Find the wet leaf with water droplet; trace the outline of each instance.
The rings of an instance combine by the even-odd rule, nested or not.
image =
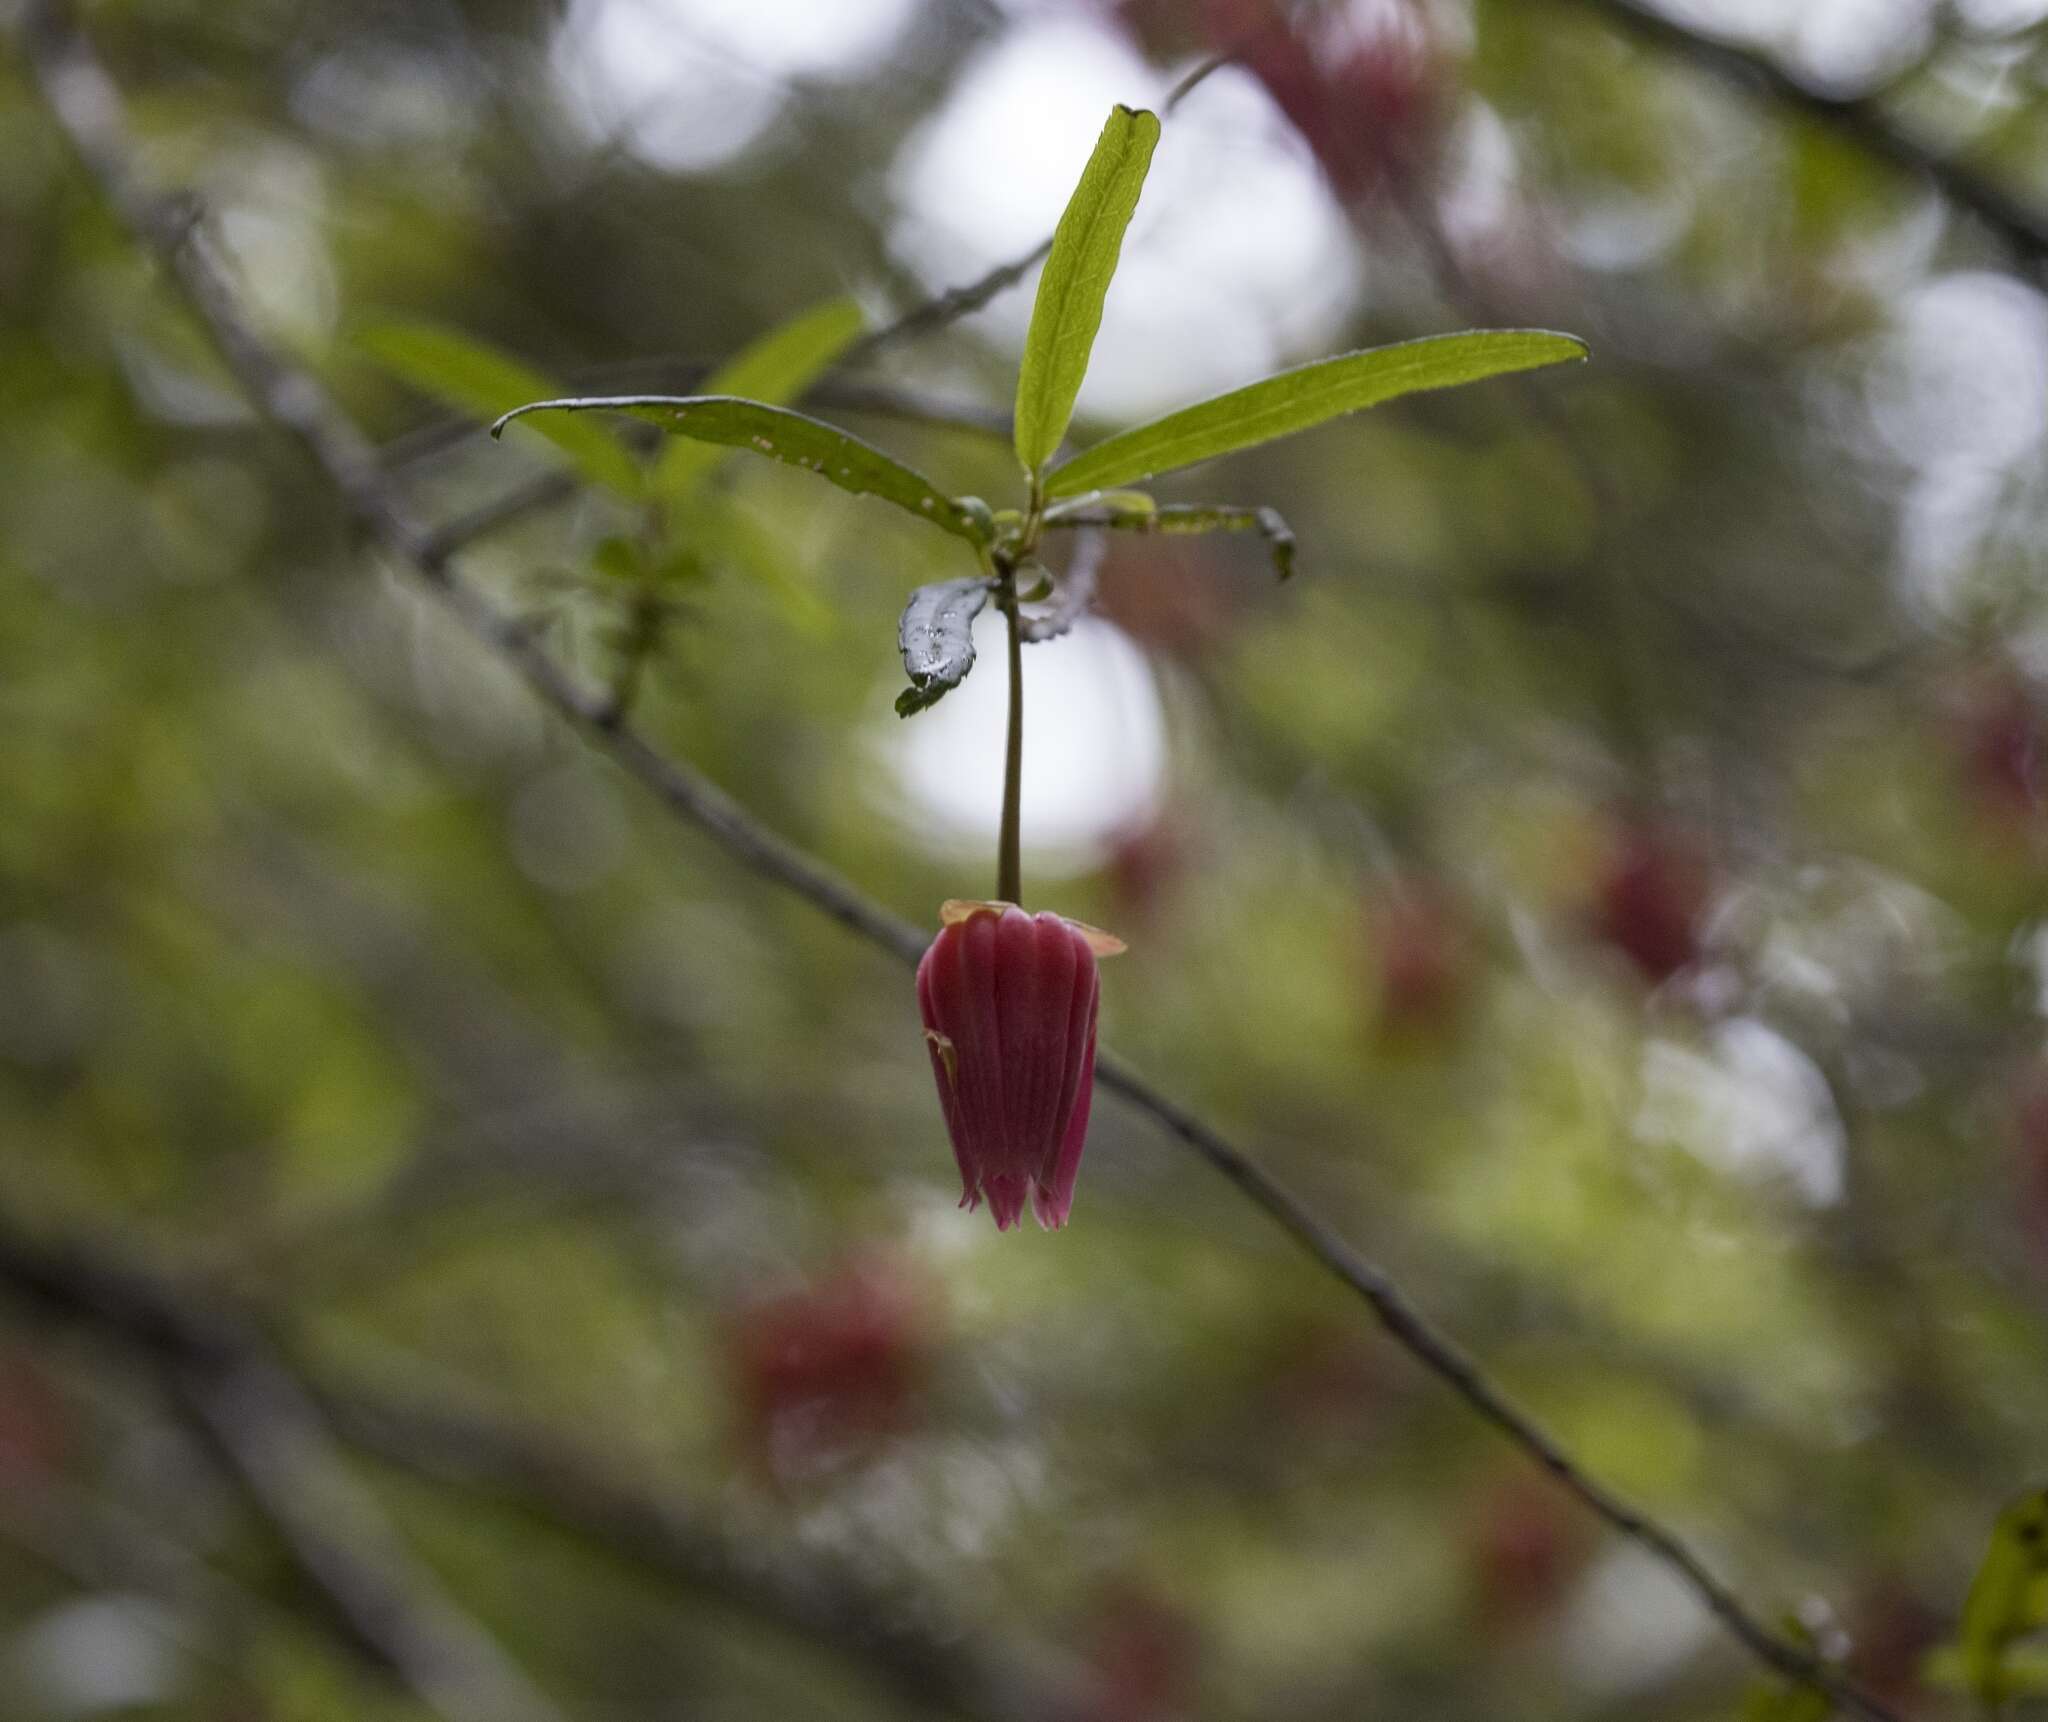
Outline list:
[[[925,585],[913,591],[899,622],[899,647],[911,686],[896,699],[897,715],[906,717],[933,705],[965,677],[976,661],[971,626],[988,601],[994,582],[977,575]]]

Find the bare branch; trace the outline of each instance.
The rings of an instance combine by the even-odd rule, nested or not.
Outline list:
[[[140,1592],[163,1606],[146,1619],[183,1653],[230,1670],[242,1665],[238,1647],[263,1625],[293,1618],[290,1610],[224,1576],[183,1545],[124,1507],[52,1479],[40,1479],[32,1486],[0,1490],[0,1540],[88,1592]]]
[[[831,869],[759,824],[725,793],[618,718],[603,695],[584,686],[489,600],[453,575],[430,533],[411,517],[368,455],[361,438],[312,378],[290,368],[253,335],[202,245],[166,231],[153,203],[132,185],[119,97],[83,43],[44,7],[30,41],[36,77],[52,110],[119,213],[173,274],[250,393],[279,425],[299,437],[376,543],[439,595],[469,631],[516,668],[545,702],[584,730],[675,814],[708,833],[748,868],[796,894],[906,964],[916,963],[929,934],[866,897]],[[1685,1540],[1593,1477],[1490,1379],[1452,1338],[1436,1329],[1398,1287],[1248,1155],[1107,1051],[1097,1065],[1104,1086],[1147,1114],[1216,1169],[1371,1309],[1392,1338],[1607,1524],[1670,1569],[1742,1647],[1773,1671],[1818,1688],[1867,1722],[1900,1722],[1895,1712],[1799,1644],[1774,1632],[1720,1580]]]
[[[908,309],[895,320],[854,343],[843,356],[842,363],[850,367],[872,359],[880,353],[923,338],[979,310],[1019,282],[1049,254],[1053,240],[1051,234],[1018,258],[997,266],[974,281],[947,290]],[[1206,79],[1236,58],[1236,47],[1203,60],[1172,87],[1161,104],[1163,114],[1170,116]]]
[[[315,1407],[252,1331],[218,1312],[196,1310],[164,1295],[159,1286],[108,1261],[40,1247],[0,1218],[0,1284],[49,1315],[83,1323],[139,1352],[159,1371],[186,1417],[278,1538],[346,1640],[400,1681],[445,1722],[564,1722],[563,1714],[452,1601],[397,1539],[375,1502],[338,1456]]]
[[[132,1247],[38,1244],[0,1213],[0,1290],[53,1320],[81,1324],[163,1372],[210,1446],[220,1454],[357,1644],[400,1673],[442,1716],[467,1722],[559,1722],[560,1713],[506,1669],[497,1653],[395,1546],[367,1494],[344,1470],[325,1432],[410,1473],[508,1503],[647,1571],[840,1653],[919,1706],[992,1722],[1019,1722],[1064,1713],[1063,1696],[1021,1658],[987,1659],[955,1623],[934,1623],[906,1598],[886,1597],[812,1554],[797,1566],[731,1536],[681,1503],[644,1489],[552,1436],[444,1403],[374,1394],[328,1379],[303,1387],[236,1313],[201,1293],[132,1265]],[[201,1567],[146,1549],[157,1586],[208,1581],[195,1600],[218,1602],[221,1588]],[[14,1527],[0,1512],[0,1535]]]
[[[529,516],[574,499],[584,487],[581,477],[568,468],[545,470],[483,503],[442,523],[428,535],[423,552],[437,565],[461,550]]]
[[[1807,81],[1763,54],[1700,34],[1641,0],[1580,0],[1623,31],[1740,86],[1760,91],[1785,107],[1837,131],[1866,152],[1934,185],[1952,204],[1970,213],[2007,245],[2021,261],[2037,269],[2048,260],[2048,217],[1978,170],[1906,131],[1874,101],[1862,97],[1837,95]]]
[[[900,1695],[918,1704],[974,1717],[1026,1719],[1062,1714],[1065,1707],[1034,1666],[978,1653],[956,1626],[934,1631],[905,1601],[877,1595],[852,1574],[809,1552],[799,1568],[751,1544],[744,1549],[695,1511],[627,1480],[595,1455],[578,1452],[556,1437],[469,1410],[358,1392],[328,1395],[329,1412],[351,1443],[419,1475],[515,1506],[682,1587],[780,1626],[878,1671]]]

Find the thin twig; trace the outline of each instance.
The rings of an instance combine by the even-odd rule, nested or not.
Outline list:
[[[743,1545],[683,1504],[629,1481],[604,1459],[577,1450],[552,1433],[520,1427],[502,1418],[421,1398],[333,1388],[324,1395],[329,1414],[349,1442],[417,1475],[514,1507],[672,1583],[760,1618],[876,1671],[901,1696],[919,1705],[981,1718],[1035,1719],[1064,1713],[1061,1688],[1045,1677],[1043,1656],[990,1656],[954,1625],[937,1630],[901,1599],[873,1593],[855,1574],[808,1551],[801,1566],[780,1560],[753,1541]]]
[[[244,1348],[228,1371],[179,1371],[182,1394],[258,1510],[286,1545],[296,1565],[330,1601],[354,1635],[436,1713],[458,1722],[564,1722],[564,1713],[516,1666],[488,1633],[450,1598],[402,1545],[369,1492],[347,1469],[313,1404],[294,1379],[254,1350]]]
[[[0,1217],[0,1285],[44,1312],[117,1337],[156,1368],[171,1389],[179,1408],[286,1550],[342,1636],[447,1722],[566,1722],[563,1715],[402,1546],[373,1499],[341,1461],[311,1400],[273,1359],[253,1331],[214,1310],[198,1311],[163,1295],[153,1283],[106,1260],[40,1247]]]
[[[794,893],[907,964],[921,956],[930,934],[869,899],[830,868],[759,824],[731,797],[618,718],[602,694],[586,687],[488,599],[453,574],[429,534],[394,495],[360,435],[310,376],[288,366],[250,331],[226,282],[196,237],[167,235],[155,202],[135,189],[119,95],[81,39],[45,4],[34,9],[29,44],[37,80],[53,113],[125,222],[171,272],[250,394],[276,422],[301,440],[364,528],[387,554],[410,568],[476,637],[515,668],[546,703],[584,729],[672,812],[708,833],[748,868]],[[1106,1051],[1097,1064],[1103,1085],[1145,1112],[1215,1168],[1371,1308],[1391,1337],[1606,1523],[1670,1569],[1738,1643],[1768,1668],[1821,1690],[1867,1722],[1900,1722],[1896,1712],[1797,1643],[1774,1632],[1727,1587],[1680,1536],[1590,1475],[1382,1273],[1248,1155]]]
[[[842,362],[850,367],[870,360],[885,351],[916,341],[978,311],[1019,282],[1049,254],[1054,239],[1050,233],[1026,253],[993,268],[974,281],[950,288],[909,308],[891,322],[859,339],[844,353]],[[1168,91],[1161,103],[1162,114],[1169,116],[1210,76],[1233,61],[1239,51],[1235,46],[1199,62]]]
[[[423,1586],[392,1584],[393,1553],[370,1571],[364,1536],[339,1536],[343,1524],[360,1532],[372,1507],[327,1446],[327,1428],[353,1448],[409,1473],[513,1506],[618,1558],[839,1653],[920,1707],[995,1722],[1019,1722],[1063,1713],[1062,1696],[1030,1657],[989,1658],[956,1626],[931,1623],[904,1598],[881,1596],[851,1573],[810,1555],[794,1566],[750,1540],[744,1544],[681,1503],[649,1491],[554,1436],[415,1394],[401,1398],[284,1367],[238,1312],[194,1288],[135,1264],[132,1246],[39,1243],[0,1213],[0,1291],[51,1319],[78,1324],[164,1375],[199,1413],[200,1427],[330,1603],[346,1603],[345,1629],[383,1662],[401,1654],[412,1684],[442,1715],[490,1722],[560,1717],[516,1690],[479,1683],[448,1635],[448,1604]],[[207,1578],[212,1575],[184,1564],[165,1579]]]
[[[1017,284],[1051,252],[1052,236],[1048,235],[1028,251],[993,268],[974,281],[950,288],[908,309],[891,322],[867,334],[849,348],[845,357],[849,364],[859,364],[897,346],[916,341],[982,309],[1002,293]]]
[[[1841,133],[1866,152],[1931,183],[1954,205],[1969,212],[1999,237],[2024,261],[2037,267],[2048,260],[2048,217],[1983,173],[1904,130],[1880,105],[1864,97],[1838,95],[1808,81],[1761,53],[1699,33],[1640,0],[1580,0],[1630,34],[1743,87],[1761,91],[1780,104]]]
[[[458,552],[532,515],[573,499],[584,488],[581,476],[567,467],[542,471],[497,496],[443,522],[429,534],[423,552],[437,565]]]
[[[241,1648],[259,1629],[295,1620],[293,1611],[269,1596],[254,1592],[214,1569],[192,1549],[169,1537],[128,1508],[49,1477],[0,1492],[0,1540],[89,1593],[140,1592],[161,1606],[143,1616],[147,1625],[183,1654],[235,1673],[248,1665]]]

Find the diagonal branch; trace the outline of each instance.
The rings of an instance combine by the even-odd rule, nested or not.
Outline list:
[[[585,686],[487,598],[455,575],[430,532],[412,517],[378,470],[362,437],[310,376],[289,366],[251,331],[199,234],[166,222],[157,203],[136,188],[119,94],[83,41],[48,4],[33,9],[27,38],[36,79],[57,120],[123,220],[167,269],[209,328],[244,386],[279,426],[299,438],[376,545],[434,592],[474,635],[520,673],[542,700],[584,731],[674,814],[709,834],[749,869],[783,887],[908,965],[916,963],[929,934],[869,899],[834,871],[755,821],[731,797],[618,717],[602,694]],[[1769,1669],[1822,1691],[1867,1722],[1900,1722],[1896,1713],[1805,1647],[1768,1627],[1675,1531],[1628,1502],[1580,1464],[1384,1274],[1250,1156],[1110,1053],[1097,1064],[1103,1085],[1145,1113],[1212,1166],[1373,1311],[1393,1339],[1608,1525],[1666,1566],[1741,1646]]]
[[[334,1387],[324,1394],[329,1415],[350,1444],[416,1475],[513,1507],[689,1591],[744,1611],[869,1667],[900,1695],[922,1708],[997,1722],[1019,1722],[1065,1713],[1073,1696],[1044,1670],[1042,1654],[977,1650],[956,1624],[923,1623],[906,1599],[883,1596],[841,1566],[808,1552],[803,1565],[779,1561],[756,1545],[743,1546],[683,1504],[633,1483],[596,1455],[578,1451],[551,1434],[412,1394],[402,1397]]]
[[[909,308],[892,322],[854,342],[842,356],[841,366],[850,368],[894,348],[924,338],[981,309],[1020,281],[1050,253],[1054,238],[1050,233],[1026,253],[992,268],[976,280],[950,288]],[[1200,61],[1169,89],[1161,103],[1161,116],[1170,116],[1204,81],[1235,59],[1239,50],[1236,46]]]
[[[315,1406],[252,1331],[214,1311],[195,1311],[164,1295],[147,1279],[105,1261],[37,1246],[0,1219],[0,1285],[46,1314],[116,1337],[160,1373],[180,1410],[282,1545],[341,1635],[372,1662],[384,1668],[444,1722],[564,1722],[563,1715],[402,1546],[370,1494],[345,1466]]]
[[[403,1562],[366,1491],[344,1472],[328,1435],[411,1474],[504,1502],[684,1588],[705,1594],[866,1667],[917,1707],[990,1722],[1019,1722],[1061,1713],[1066,1695],[1023,1657],[989,1658],[956,1628],[924,1624],[906,1600],[881,1596],[849,1572],[811,1556],[796,1567],[751,1544],[745,1547],[682,1504],[645,1490],[549,1435],[415,1395],[399,1398],[288,1371],[237,1312],[175,1280],[132,1264],[133,1249],[38,1242],[0,1212],[0,1292],[53,1320],[79,1325],[165,1376],[210,1447],[226,1462],[355,1644],[400,1674],[448,1722],[560,1722],[560,1712],[503,1668],[501,1654],[418,1573],[399,1580]],[[149,1548],[149,1575],[219,1602],[224,1587],[196,1563]],[[0,1535],[15,1526],[0,1512]]]
[[[2022,262],[2037,268],[2048,262],[2048,216],[1975,168],[1905,130],[1877,102],[1865,97],[1839,95],[1808,81],[1760,52],[1701,34],[1642,0],[1579,0],[1622,31],[1738,85],[1757,90],[1790,109],[1840,133],[1869,154],[1932,184],[1953,204],[1971,214],[2008,246]]]

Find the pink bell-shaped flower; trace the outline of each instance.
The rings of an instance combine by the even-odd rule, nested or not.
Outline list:
[[[1007,903],[950,901],[941,908],[941,930],[917,968],[918,996],[938,1089],[963,1183],[962,1206],[972,1209],[986,1196],[1000,1231],[1018,1221],[1028,1196],[1041,1226],[1055,1230],[1067,1220],[1087,1128],[1094,1072],[1099,981],[1096,958],[1125,948],[1114,937],[1048,912],[1034,915]]]

